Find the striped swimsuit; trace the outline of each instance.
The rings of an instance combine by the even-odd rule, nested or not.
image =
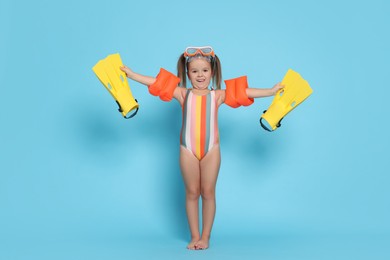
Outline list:
[[[186,96],[183,105],[183,123],[181,133],[181,144],[190,151],[200,160],[213,148],[213,146],[219,142],[218,126],[217,121],[217,103],[215,97],[215,91],[210,91],[209,94],[201,96],[193,94],[191,90],[187,90]]]

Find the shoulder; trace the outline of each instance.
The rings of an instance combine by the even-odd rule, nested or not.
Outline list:
[[[174,91],[174,98],[178,100],[180,104],[183,104],[187,91],[187,88],[181,87],[176,87]]]
[[[223,102],[224,104],[225,98],[225,90],[215,90],[215,97],[217,101],[218,105],[218,106],[222,104]]]

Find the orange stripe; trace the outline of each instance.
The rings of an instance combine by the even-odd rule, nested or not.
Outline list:
[[[200,161],[201,157],[200,141],[201,131],[201,96],[198,96],[194,95],[195,99],[194,108],[195,112],[194,116],[195,120],[194,135],[194,142],[195,154],[198,158]]]
[[[207,96],[202,96],[201,113],[201,133],[200,140],[201,157],[202,159],[205,154],[205,147],[206,129],[206,100]]]

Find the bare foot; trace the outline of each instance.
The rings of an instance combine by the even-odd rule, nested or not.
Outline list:
[[[209,239],[208,239],[203,238],[199,240],[195,245],[195,249],[198,250],[204,250],[208,248],[209,246]]]
[[[193,238],[187,246],[187,249],[194,250],[197,248],[195,246],[196,244],[199,240],[199,238]]]

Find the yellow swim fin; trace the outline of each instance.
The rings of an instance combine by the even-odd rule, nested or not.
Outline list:
[[[285,87],[279,91],[275,96],[269,108],[263,114],[260,119],[260,123],[263,128],[268,131],[273,131],[280,126],[281,120],[291,111],[295,108],[307,98],[311,95],[313,91],[306,80],[301,77],[300,74],[290,69],[289,69],[283,79],[281,84]],[[263,122],[264,119],[267,122]]]
[[[133,98],[133,96],[125,74],[120,68],[123,64],[120,57],[119,53],[107,56],[105,59],[99,61],[92,69],[96,75],[102,83],[110,93],[117,103],[119,107],[119,112],[127,119],[135,116],[138,111],[139,107],[137,100]]]

